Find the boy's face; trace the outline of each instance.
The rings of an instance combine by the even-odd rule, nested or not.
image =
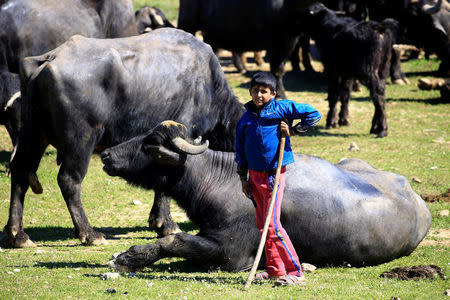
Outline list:
[[[271,92],[270,88],[260,85],[255,85],[249,89],[251,97],[252,97],[252,102],[260,109],[264,107],[272,98],[276,96],[276,92],[275,91]]]

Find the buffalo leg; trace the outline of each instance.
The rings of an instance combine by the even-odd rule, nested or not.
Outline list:
[[[57,177],[58,183],[75,227],[75,233],[82,243],[90,245],[95,245],[105,243],[104,235],[93,230],[86,215],[80,198],[81,190],[81,184],[87,172],[88,166],[95,142],[95,138],[91,135],[92,139],[80,145],[80,141],[75,141],[70,142],[70,139],[66,139],[64,149],[57,155],[61,157],[61,166]],[[78,142],[77,146],[71,143]],[[85,135],[89,130],[84,131]]]
[[[246,68],[245,63],[246,58],[243,52],[232,52],[232,60],[235,67],[237,68],[238,72],[242,74],[246,72]]]
[[[353,85],[354,80],[346,80],[344,81],[343,81],[341,86],[339,90],[341,105],[339,116],[339,123],[338,121],[339,126],[348,126],[349,124],[349,106],[350,92]]]
[[[314,72],[311,62],[312,61],[310,49],[310,36],[306,34],[302,34],[299,39],[299,43],[301,47],[302,57],[302,63],[306,72]]]
[[[108,263],[109,266],[119,271],[130,272],[143,269],[145,267],[154,263],[160,259],[167,257],[179,257],[193,260],[204,265],[216,265],[220,259],[221,247],[214,242],[206,238],[198,236],[194,236],[186,233],[179,233],[167,236],[159,239],[154,244],[139,245],[133,246],[127,251],[122,253]]]
[[[170,197],[167,196],[162,192],[155,190],[155,194],[154,201],[148,220],[150,229],[154,229],[158,234],[160,236],[166,236],[174,233],[181,232],[178,226],[172,219],[170,212]]]
[[[392,83],[401,85],[408,84],[409,80],[405,77],[407,76],[402,72],[401,68],[400,55],[400,50],[398,49],[393,48],[391,54],[391,62],[389,71],[391,78]]]
[[[368,87],[370,91],[371,97],[375,107],[375,110],[372,122],[370,133],[377,134],[378,137],[383,137],[387,136],[388,132],[386,113],[385,108],[386,104],[385,99],[385,81],[380,79],[375,75],[371,75],[368,81]]]
[[[300,40],[295,46],[290,56],[290,60],[292,67],[292,71],[296,72],[300,72],[300,59],[299,55],[300,49]],[[303,55],[303,52],[302,53]]]
[[[37,170],[41,159],[47,144],[43,142],[38,132],[34,131],[27,139],[25,137],[22,142],[18,144],[16,148],[10,164],[11,174],[11,193],[9,215],[8,222],[4,229],[4,231],[8,236],[6,243],[7,248],[8,247],[20,248],[34,245],[27,234],[23,231],[23,212],[25,195],[30,185],[29,179]]]
[[[285,89],[284,86],[283,82],[283,78],[285,71],[284,72],[285,61],[280,61],[277,57],[276,59],[272,57],[270,59],[270,63],[271,67],[270,68],[272,73],[275,77],[277,82],[277,90],[276,90],[278,99],[286,99]]]
[[[264,61],[263,56],[263,51],[255,51],[254,54],[254,60],[256,64],[256,65],[260,66],[263,65]]]
[[[278,43],[268,51],[269,58],[270,62],[270,70],[272,74],[276,77],[277,83],[277,99],[286,99],[285,88],[283,82],[283,77],[285,73],[285,64],[286,60],[290,55],[294,48],[298,40],[298,37],[276,37],[277,40],[284,40],[284,42],[279,44]]]
[[[310,37],[306,34],[302,33],[299,37],[298,41],[295,46],[290,56],[291,65],[294,72],[300,72],[300,63],[301,61],[306,72],[313,72],[314,70],[311,64],[310,43]],[[300,51],[301,53],[301,60],[300,57]]]
[[[327,115],[326,124],[326,129],[330,129],[332,127],[334,128],[338,126],[337,117],[337,103],[339,100],[339,95],[337,83],[335,80],[329,80],[328,89],[328,94],[329,110]]]

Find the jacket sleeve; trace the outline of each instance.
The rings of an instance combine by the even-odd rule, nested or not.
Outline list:
[[[237,165],[238,169],[237,172],[242,180],[247,178],[248,164],[245,153],[245,139],[244,128],[242,120],[242,118],[238,123],[236,127],[236,136],[235,140],[236,148],[235,160],[238,166]]]
[[[300,119],[302,121],[293,127],[294,133],[298,134],[300,132],[304,132],[316,125],[321,118],[321,114],[312,106],[308,104],[302,103],[297,103],[292,100],[291,105],[288,105],[288,118],[292,120],[296,119]]]

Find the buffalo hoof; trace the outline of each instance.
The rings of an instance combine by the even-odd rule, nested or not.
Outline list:
[[[136,271],[134,269],[127,267],[129,266],[119,264],[117,261],[117,257],[126,252],[122,252],[124,253],[121,253],[113,255],[112,259],[107,263],[107,266],[118,272],[122,272],[129,273]]]
[[[131,269],[126,266],[121,265],[117,264],[115,259],[111,260],[110,260],[107,264],[109,267],[118,272],[121,272],[130,273],[135,271]]]
[[[104,245],[108,245],[109,243],[105,238],[104,234],[102,233],[93,231],[86,236],[80,236],[79,238],[82,244],[89,246]]]
[[[352,86],[352,90],[355,92],[361,92],[362,90],[362,86],[360,82],[359,81],[355,81]]]
[[[377,138],[382,138],[388,136],[388,135],[387,131],[382,131],[377,134]]]
[[[339,126],[349,126],[350,124],[348,120],[340,120],[339,122]]]
[[[436,79],[420,78],[418,81],[417,86],[422,90],[426,90],[439,89],[445,85],[445,80],[440,78]]]
[[[8,236],[4,244],[5,249],[6,248],[25,248],[36,247],[36,245],[30,240],[28,235],[24,232],[20,232],[14,237]]]
[[[338,127],[338,124],[337,123],[333,123],[331,124],[327,124],[325,128],[327,129],[336,128]]]
[[[132,246],[128,251],[126,251],[118,254],[114,254],[111,260],[106,264],[111,268],[119,272],[124,272],[129,273],[131,272],[142,271],[144,267],[143,264],[145,263],[146,251],[142,251],[140,250],[145,249],[145,245]]]
[[[393,81],[393,84],[400,85],[404,85],[406,84],[404,80],[400,78],[396,79]]]
[[[246,69],[242,69],[238,68],[237,71],[239,74],[246,74],[247,72],[247,70]]]
[[[152,230],[156,231],[157,235],[161,237],[167,236],[171,234],[177,233],[181,231],[176,223],[170,218],[164,218],[160,217],[158,218],[153,215],[152,214],[149,218],[149,229]]]

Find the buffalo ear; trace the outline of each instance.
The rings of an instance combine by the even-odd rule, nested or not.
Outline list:
[[[186,158],[186,154],[180,154],[176,152],[170,150],[160,145],[153,145],[143,144],[142,149],[145,154],[150,155],[154,158],[156,162],[165,165],[170,165],[177,166],[183,164]]]

